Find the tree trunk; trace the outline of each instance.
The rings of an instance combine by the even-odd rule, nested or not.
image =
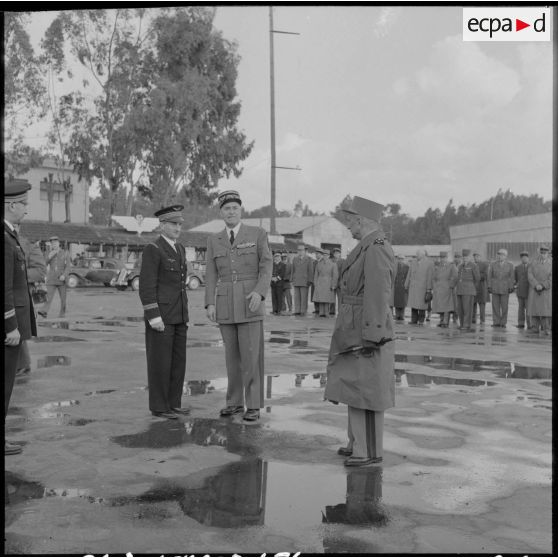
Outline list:
[[[47,193],[48,205],[48,222],[51,223],[53,222],[53,174],[49,172],[48,177]]]
[[[66,218],[65,222],[70,224],[71,220],[71,205],[70,200],[73,189],[72,185],[69,178],[64,180],[64,184],[65,206]]]

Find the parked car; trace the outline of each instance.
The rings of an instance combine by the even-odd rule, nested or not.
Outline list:
[[[131,268],[126,268],[126,272],[122,271],[113,279],[112,284],[119,290],[125,290],[129,287],[134,291],[139,291],[139,283],[140,267],[135,266]]]
[[[109,287],[113,278],[117,277],[120,271],[124,266],[120,260],[113,258],[94,257],[90,258],[83,258],[77,262],[77,265],[73,265],[70,270],[67,281],[67,287],[74,288],[80,285],[87,285],[93,283],[101,283]]]
[[[205,284],[206,261],[202,260],[197,260],[189,263],[188,268],[187,285],[189,289],[194,290]]]

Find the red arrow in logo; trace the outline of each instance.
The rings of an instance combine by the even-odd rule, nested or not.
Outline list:
[[[530,27],[530,24],[526,23],[525,22],[521,20],[516,18],[516,31],[519,31],[528,27]]]

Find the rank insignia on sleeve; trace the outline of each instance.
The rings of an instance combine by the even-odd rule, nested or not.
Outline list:
[[[378,245],[384,245],[385,241],[385,239],[383,238],[378,238],[374,240],[373,244]]]

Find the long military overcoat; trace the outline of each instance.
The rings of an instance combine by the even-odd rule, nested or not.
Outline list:
[[[528,275],[530,287],[528,302],[528,314],[532,316],[545,317],[552,317],[552,259],[548,257],[545,263],[539,258],[528,266]],[[545,288],[539,294],[535,290],[535,286],[539,284]]]
[[[407,306],[407,302],[408,294],[405,288],[405,283],[407,275],[409,268],[408,264],[402,262],[398,262],[397,265],[394,284],[393,295],[393,306],[396,308],[404,308]]]
[[[480,280],[478,285],[477,290],[475,301],[476,303],[483,304],[490,302],[490,295],[488,291],[488,284],[487,279],[489,267],[489,262],[485,261],[480,261],[476,264],[479,271],[480,276]]]
[[[433,280],[433,290],[432,311],[436,313],[442,313],[455,311],[453,295],[453,290],[456,285],[457,279],[457,270],[453,263],[447,262],[438,265],[434,267]]]
[[[433,270],[434,266],[432,261],[428,257],[424,257],[420,260],[412,261],[405,282],[405,288],[408,289],[408,301],[407,305],[411,308],[422,310],[426,310],[428,305],[425,301],[425,296],[428,289],[432,290],[433,284]]]
[[[381,411],[394,406],[395,381],[394,370],[394,341],[389,341],[367,356],[358,351],[346,352],[355,347],[362,347],[363,340],[378,342],[387,339],[393,339],[393,320],[390,308],[390,302],[395,273],[395,263],[393,251],[382,231],[378,230],[368,235],[351,251],[342,270],[341,285],[341,302],[331,342],[327,370],[326,399],[343,403],[356,408]]]
[[[230,324],[264,320],[265,310],[264,299],[270,287],[272,268],[272,256],[268,244],[267,233],[261,228],[242,224],[232,246],[225,229],[208,237],[206,259],[207,259],[206,274],[205,306],[213,304],[216,308],[216,319],[219,324]],[[257,292],[263,299],[255,313],[249,309],[249,302],[246,296],[253,291]]]
[[[331,303],[335,302],[335,288],[337,288],[338,282],[338,264],[325,257],[316,264],[316,267],[314,273],[314,289],[313,302],[324,303]]]

